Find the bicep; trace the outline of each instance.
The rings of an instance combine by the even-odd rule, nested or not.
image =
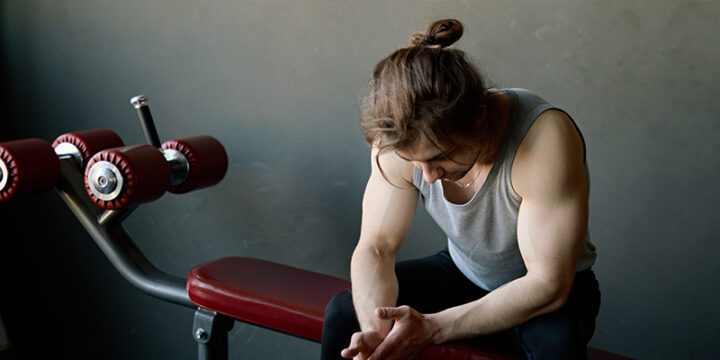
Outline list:
[[[413,165],[399,158],[391,152],[380,156],[380,163],[383,168],[382,173],[375,160],[376,150],[372,154],[372,167],[371,174],[365,189],[362,208],[361,236],[358,246],[371,247],[377,251],[390,253],[394,255],[402,244],[412,225],[418,198],[418,191],[411,184]]]
[[[536,200],[526,200],[521,206],[518,217],[518,244],[529,274],[539,277],[551,283],[561,284],[565,287],[571,285],[576,266],[579,253],[586,233],[588,212],[587,201],[583,201],[579,194],[575,196],[566,196],[551,202]]]
[[[560,284],[565,291],[569,291],[575,271],[578,255],[582,246],[587,228],[588,216],[588,196],[584,165],[584,147],[579,134],[569,118],[564,114],[558,112],[549,114],[543,119],[538,119],[537,129],[532,129],[527,143],[523,142],[518,152],[519,157],[517,187],[522,199],[518,216],[518,244],[529,273],[553,284]]]

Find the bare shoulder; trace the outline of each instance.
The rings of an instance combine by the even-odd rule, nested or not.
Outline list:
[[[567,190],[568,186],[574,186],[584,182],[584,147],[582,139],[573,122],[566,113],[559,110],[552,109],[544,112],[536,119],[518,148],[512,168],[512,183],[517,193],[522,197],[539,189],[545,189],[549,192]]]
[[[551,141],[559,143],[558,145],[578,146],[582,151],[582,140],[573,122],[565,112],[555,109],[551,109],[544,112],[536,119],[523,140],[518,151],[519,152],[527,148],[544,144]]]
[[[371,158],[372,176],[381,178],[386,181],[390,181],[392,185],[402,188],[414,188],[413,182],[414,168],[413,164],[399,157],[395,152],[391,150],[380,153],[378,149],[373,147],[371,154]]]

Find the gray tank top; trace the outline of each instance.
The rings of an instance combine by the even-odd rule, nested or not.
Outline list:
[[[517,219],[521,198],[513,189],[511,183],[511,167],[517,150],[523,138],[537,117],[543,112],[549,109],[562,110],[549,104],[537,95],[525,89],[503,89],[510,99],[510,121],[495,162],[482,186],[470,201],[464,204],[454,204],[445,199],[441,180],[431,184],[424,181],[422,169],[415,168],[413,182],[418,189],[428,212],[448,237],[448,249],[452,259],[462,273],[475,284],[490,291],[526,274],[526,269],[518,247],[517,232]],[[580,253],[576,271],[590,269],[596,259],[596,250],[586,232],[584,245]],[[586,175],[589,191],[589,171],[585,160]]]

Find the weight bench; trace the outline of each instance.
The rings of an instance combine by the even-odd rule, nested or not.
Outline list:
[[[122,227],[122,222],[142,203],[157,199],[167,191],[181,193],[215,184],[222,179],[227,168],[227,156],[221,144],[207,135],[160,142],[144,96],[138,96],[131,100],[137,111],[149,145],[125,146],[120,138],[109,129],[95,129],[60,135],[52,147],[42,139],[27,139],[0,143],[0,202],[19,195],[46,190],[53,187],[119,273],[134,286],[152,296],[196,310],[192,333],[198,345],[199,360],[224,360],[228,358],[228,332],[237,320],[318,342],[321,338],[325,306],[335,294],[349,287],[350,283],[343,279],[258,259],[243,257],[227,257],[205,263],[192,269],[186,279],[169,275],[159,270],[145,257]],[[522,359],[521,355],[485,341],[461,341],[428,347],[419,359],[468,360],[493,359]],[[628,359],[597,349],[589,349],[590,360]]]
[[[187,287],[190,299],[199,306],[236,319],[317,342],[321,341],[321,335],[325,306],[336,293],[350,287],[350,281],[322,274],[254,258],[240,257],[226,257],[197,266],[190,271],[187,281]],[[466,360],[522,360],[525,356],[486,341],[461,341],[431,346],[422,353],[419,359]],[[620,360],[629,358],[594,348],[588,348],[588,360]],[[195,323],[194,332],[198,341],[202,335],[207,338],[207,331]]]

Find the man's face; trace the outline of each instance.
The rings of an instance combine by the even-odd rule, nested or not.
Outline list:
[[[406,148],[400,149],[396,149],[395,153],[404,160],[412,162],[413,165],[423,170],[425,182],[432,183],[439,179],[450,182],[457,181],[461,179],[468,173],[475,163],[479,154],[477,150],[472,148],[453,144],[443,145],[441,149],[424,141],[419,141],[414,144]]]

